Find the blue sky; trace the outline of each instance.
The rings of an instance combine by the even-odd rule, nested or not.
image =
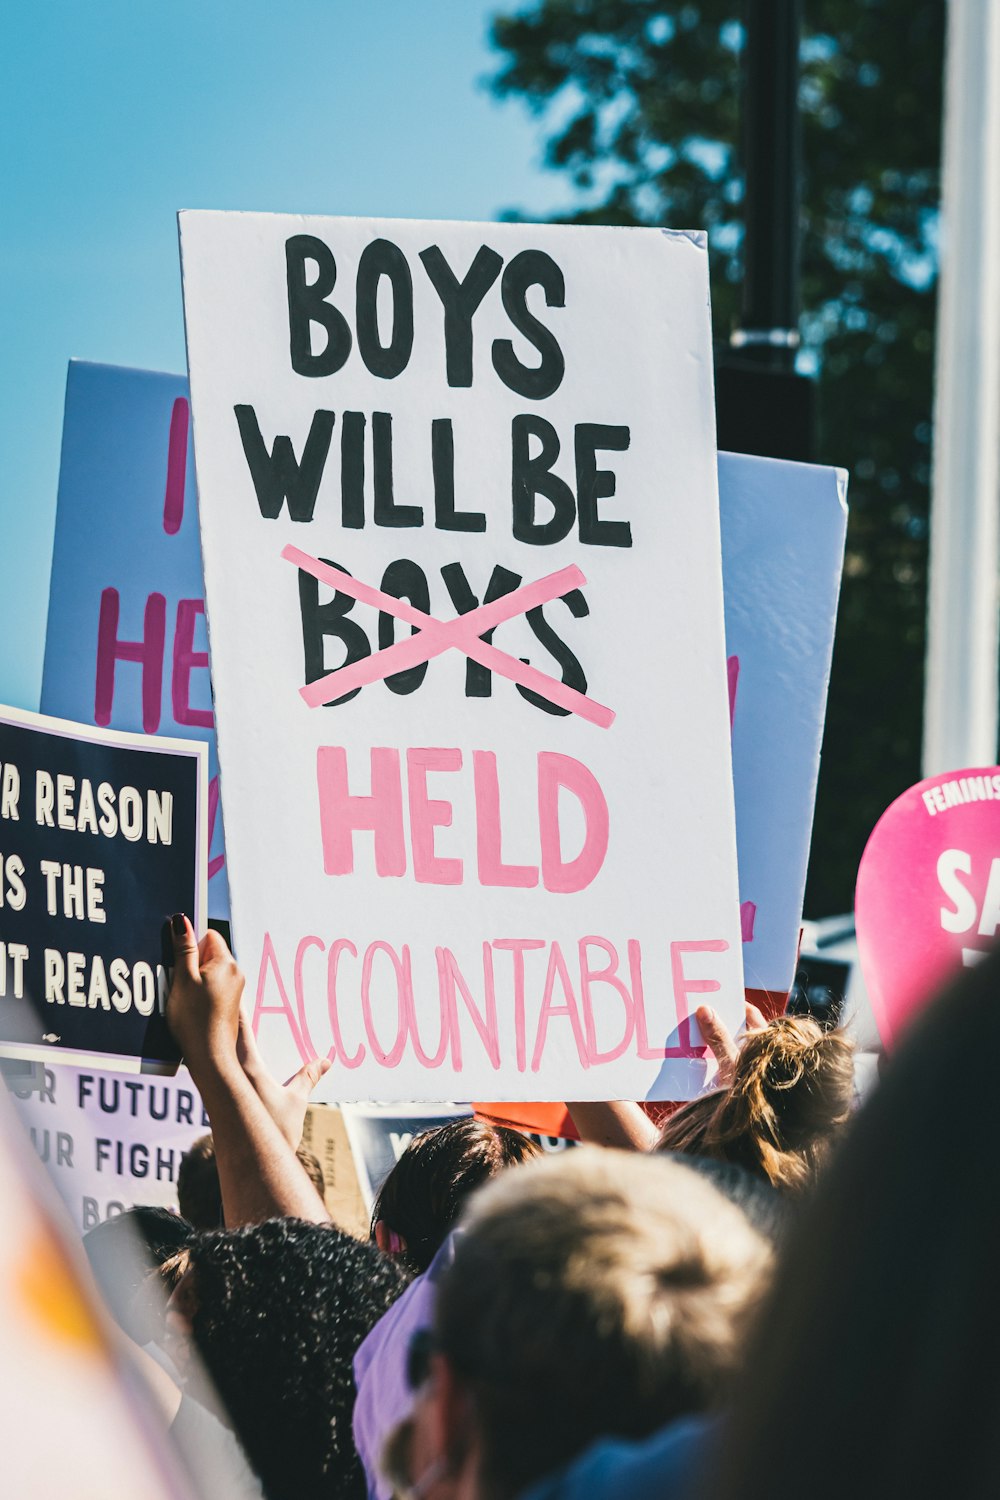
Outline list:
[[[487,21],[503,0],[172,0],[46,0],[7,9],[0,52],[1,201],[0,296],[4,375],[0,411],[0,643],[0,700],[37,708],[44,638],[66,366],[71,357],[172,371],[186,368],[174,213],[187,207],[488,220],[512,205],[540,218],[568,204],[567,187],[541,168],[538,128],[516,103],[497,105],[482,84],[496,62],[487,44]]]

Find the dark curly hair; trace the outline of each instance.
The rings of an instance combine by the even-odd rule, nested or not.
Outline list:
[[[284,1218],[229,1231],[204,1233],[194,1238],[189,1251],[196,1311],[191,1322],[195,1343],[269,1500],[363,1500],[366,1487],[350,1429],[356,1392],[351,1364],[358,1346],[408,1283],[406,1273],[372,1246],[328,1226]]]
[[[415,1135],[385,1180],[376,1197],[371,1220],[372,1236],[379,1220],[404,1241],[403,1260],[417,1273],[427,1269],[473,1191],[505,1169],[540,1155],[539,1147],[519,1131],[472,1117],[463,1117]]]

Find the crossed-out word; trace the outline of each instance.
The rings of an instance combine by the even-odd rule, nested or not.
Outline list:
[[[411,625],[418,632],[357,662],[338,669],[300,689],[300,695],[312,709],[355,689],[428,661],[454,647],[496,674],[529,689],[602,728],[609,728],[616,714],[589,697],[480,639],[485,632],[508,620],[555,599],[586,583],[585,576],[576,565],[569,566],[449,621],[440,620],[321,561],[289,544],[281,553],[282,558],[331,587]]]

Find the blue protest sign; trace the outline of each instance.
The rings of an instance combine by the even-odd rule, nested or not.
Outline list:
[[[43,712],[98,726],[205,741],[209,747],[209,916],[227,920],[229,912],[202,582],[201,560],[186,380],[178,376],[72,361],[68,373],[41,705]]]

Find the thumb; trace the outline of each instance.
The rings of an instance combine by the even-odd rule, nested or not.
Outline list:
[[[308,1062],[287,1080],[285,1087],[298,1093],[301,1097],[308,1098],[318,1084],[320,1080],[329,1070],[332,1065],[331,1060],[326,1056],[314,1058]]]
[[[710,1048],[718,1063],[718,1081],[722,1084],[731,1083],[738,1050],[735,1042],[728,1029],[712,1008],[706,1005],[700,1005],[695,1012],[695,1017],[704,1040]]]
[[[199,948],[193,927],[187,917],[181,913],[175,913],[170,920],[175,962],[175,975],[181,973],[192,979],[199,979]]]

